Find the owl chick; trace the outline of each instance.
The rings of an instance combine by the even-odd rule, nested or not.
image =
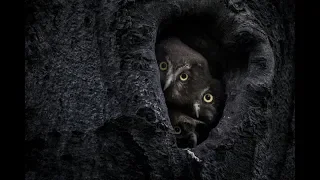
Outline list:
[[[203,122],[207,125],[214,128],[217,124],[219,119],[219,115],[220,110],[223,106],[224,91],[223,90],[220,81],[215,79],[211,79],[207,83],[199,84],[193,92],[189,92],[188,90],[183,90],[179,93],[183,96],[176,96],[173,94],[169,95],[165,93],[166,98],[166,102],[169,109],[174,108],[180,108],[183,113],[190,116]]]
[[[207,61],[202,55],[191,48],[185,44],[179,39],[175,37],[171,37],[161,41],[157,46],[156,44],[156,55],[160,71],[160,81],[164,91],[165,91],[171,86],[175,86],[170,90],[173,90],[178,96],[181,89],[185,89],[188,85],[187,80],[193,79],[199,82],[206,78],[211,76],[209,70]],[[192,91],[194,84],[186,89]]]
[[[191,117],[184,114],[179,111],[173,110],[169,110],[169,115],[171,123],[174,129],[178,147],[184,148],[188,147],[192,148],[196,146],[198,142],[199,134],[197,131],[197,127],[200,126],[204,126],[206,125],[202,122],[192,118]]]

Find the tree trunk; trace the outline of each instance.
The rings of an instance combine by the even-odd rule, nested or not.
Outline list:
[[[171,0],[167,1],[149,0],[103,0],[53,1],[25,0],[25,179],[116,179],[172,179],[279,180],[295,180],[294,151],[294,60],[294,2],[287,0],[252,0],[248,1],[234,0],[225,1],[211,0]],[[177,147],[160,83],[158,66],[155,56],[155,44],[162,32],[180,17],[191,27],[191,16],[207,26],[199,28],[217,38],[223,50],[222,57],[223,76],[227,97],[223,114],[219,123],[210,133],[206,140],[193,149],[181,149]],[[243,60],[236,58],[239,51],[249,55]]]

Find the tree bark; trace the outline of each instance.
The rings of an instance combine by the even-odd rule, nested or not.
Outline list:
[[[72,1],[54,0],[50,1],[34,0],[25,0],[25,179],[153,179],[173,179],[280,180],[295,179],[294,153],[295,149],[294,104],[294,3],[289,0],[274,1],[270,0],[231,0],[227,1],[209,0],[190,1],[178,0],[163,1],[149,0],[140,1],[136,0],[84,0]],[[229,53],[235,48],[244,46],[248,56],[246,68],[237,68],[237,59],[230,59],[223,76],[226,88],[227,99],[220,123],[213,129],[205,141],[193,149],[181,149],[177,147],[160,84],[158,67],[155,55],[155,43],[163,25],[173,19],[201,13],[205,13],[214,19],[215,25],[210,26],[212,22],[208,22],[208,29],[215,32],[222,45]]]

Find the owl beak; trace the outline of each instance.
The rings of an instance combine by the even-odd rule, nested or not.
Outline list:
[[[196,115],[197,118],[199,118],[200,104],[198,103],[194,103],[194,111]]]
[[[193,120],[196,124],[197,125],[202,124],[206,124],[204,122],[194,119]]]
[[[167,78],[164,86],[164,90],[166,90],[171,84],[173,78],[172,75],[168,75],[170,76]]]

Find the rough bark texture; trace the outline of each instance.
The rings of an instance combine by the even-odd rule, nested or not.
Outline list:
[[[209,0],[186,1],[182,0],[140,0],[54,0],[50,1],[34,0],[25,0],[26,21],[25,26],[25,179],[153,179],[173,179],[280,180],[295,180],[294,154],[295,150],[294,103],[294,3],[288,0],[231,0],[227,1]],[[210,132],[208,139],[192,150],[178,149],[175,140],[167,113],[167,109],[160,85],[158,68],[154,50],[159,30],[165,21],[204,12],[213,18],[214,24],[209,30],[215,31],[222,45],[228,52],[237,47],[247,47],[248,59],[245,68],[231,66],[232,62],[238,62],[231,58],[223,76],[225,82],[227,98],[222,118],[217,127]],[[247,39],[251,42],[242,42]]]

